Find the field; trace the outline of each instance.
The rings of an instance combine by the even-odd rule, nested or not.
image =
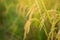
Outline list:
[[[60,40],[60,0],[0,0],[0,40]]]

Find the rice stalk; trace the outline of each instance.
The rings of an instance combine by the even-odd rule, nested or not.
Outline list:
[[[50,22],[51,23],[52,23],[50,19],[50,17],[47,11],[47,9],[45,5],[43,0],[40,0],[43,7],[46,15]]]
[[[40,18],[41,19],[41,22],[40,22],[40,31],[43,28],[46,34],[47,37],[48,37],[47,30],[46,30],[46,27],[44,26],[44,21],[45,21],[46,17],[45,13],[41,14],[41,9],[40,10],[39,4],[37,0],[35,0],[35,3],[36,3],[38,10],[41,16]],[[43,27],[44,26],[44,27]]]
[[[59,30],[56,37],[57,37],[58,40],[60,40],[60,30]]]
[[[53,16],[53,20],[51,28],[51,31],[49,33],[48,40],[50,40],[51,37],[51,40],[54,40],[54,35],[55,31],[54,33],[56,22],[57,24],[58,20],[57,21],[55,16]]]
[[[35,6],[35,2],[29,10],[27,14],[26,15],[27,18],[30,13],[32,9],[32,7],[34,7]]]
[[[24,36],[23,40],[25,40],[28,33],[29,33],[31,22],[32,24],[32,17],[34,9],[34,5],[35,7],[34,3],[33,5],[29,11],[28,12],[26,16],[28,16],[29,12],[30,13],[29,18],[25,24],[24,29],[25,33],[24,31]],[[31,13],[30,11],[31,9]]]
[[[37,0],[35,0],[35,3],[40,14],[41,16],[41,10],[39,4]]]

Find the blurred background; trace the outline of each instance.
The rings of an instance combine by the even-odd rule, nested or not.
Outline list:
[[[60,40],[60,0],[0,0],[0,40]]]

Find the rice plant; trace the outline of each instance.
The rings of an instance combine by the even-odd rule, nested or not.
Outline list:
[[[0,0],[0,40],[60,40],[60,0]]]

